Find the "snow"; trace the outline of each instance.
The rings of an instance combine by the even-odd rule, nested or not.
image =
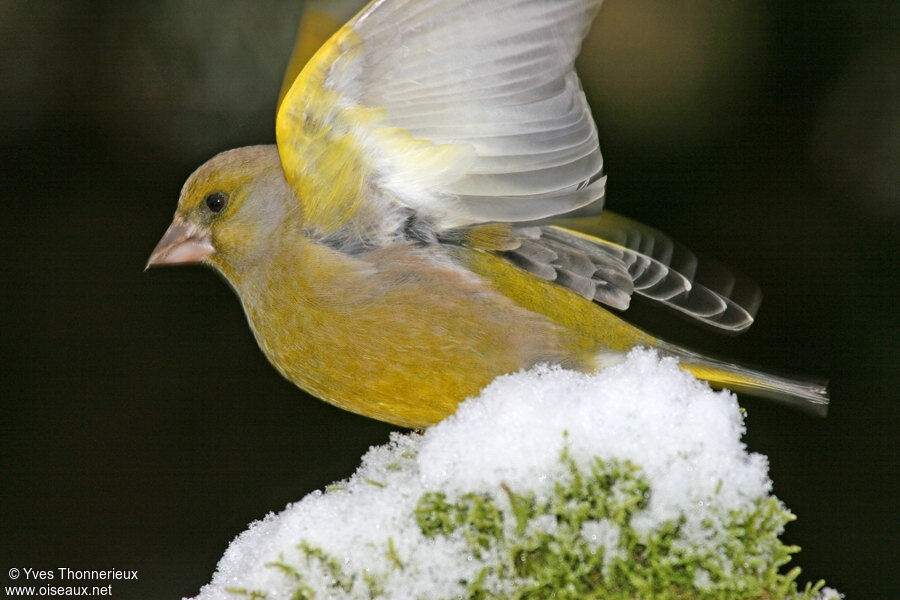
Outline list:
[[[646,350],[633,350],[624,362],[592,375],[543,366],[497,379],[477,397],[462,404],[456,414],[421,434],[393,435],[390,444],[370,449],[357,472],[333,491],[313,493],[276,515],[271,514],[234,540],[221,560],[211,583],[203,588],[197,600],[235,600],[234,589],[268,591],[267,599],[289,598],[297,588],[297,580],[271,564],[302,565],[308,559],[297,545],[302,541],[340,559],[344,572],[392,573],[384,584],[384,598],[453,597],[461,594],[460,579],[474,580],[483,564],[462,541],[444,537],[426,538],[412,516],[424,492],[441,491],[449,497],[472,492],[483,493],[509,505],[500,483],[513,490],[532,490],[538,499],[552,493],[554,482],[567,469],[560,459],[565,447],[576,464],[587,465],[595,458],[625,460],[640,466],[653,491],[647,506],[631,524],[638,530],[649,530],[683,514],[686,541],[702,545],[710,534],[702,522],[733,510],[748,510],[771,490],[766,457],[748,452],[740,439],[744,431],[743,417],[733,394],[714,391],[678,367],[677,363]],[[586,524],[583,533],[590,544],[615,546],[620,536],[617,527],[608,521]],[[321,597],[335,597],[334,579],[326,569],[313,570],[301,580]],[[357,581],[350,590],[339,590],[342,598],[370,597],[362,582]],[[552,529],[552,523],[530,525]]]

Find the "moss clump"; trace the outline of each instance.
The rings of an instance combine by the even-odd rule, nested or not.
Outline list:
[[[533,493],[502,485],[495,495],[470,493],[452,497],[442,492],[425,492],[411,516],[425,538],[461,543],[473,559],[485,565],[473,577],[460,579],[463,599],[478,600],[587,599],[736,600],[812,599],[825,582],[797,589],[798,567],[782,574],[781,569],[800,548],[784,545],[777,537],[793,516],[775,497],[760,498],[751,510],[712,515],[703,525],[707,541],[702,546],[691,542],[686,535],[684,518],[668,522],[649,533],[639,533],[631,522],[648,504],[652,491],[640,468],[626,461],[604,461],[597,458],[583,469],[564,452],[565,474],[547,497],[538,501]],[[384,541],[384,564],[354,572],[320,549],[301,543],[302,565],[290,565],[281,560],[267,564],[295,582],[290,600],[310,600],[317,597],[306,578],[315,573],[315,580],[331,582],[324,597],[386,598],[385,588],[393,576],[418,572],[414,560],[401,560],[391,537]],[[255,600],[269,597],[263,592],[231,588],[230,593]]]
[[[782,544],[777,535],[793,516],[774,498],[761,499],[750,513],[732,513],[727,518],[726,534],[700,549],[685,543],[682,533],[683,520],[668,522],[649,535],[639,535],[630,523],[635,515],[647,505],[650,489],[639,468],[627,462],[595,460],[585,472],[564,454],[569,478],[558,482],[549,499],[537,503],[531,495],[518,494],[504,486],[508,502],[507,515],[489,497],[468,495],[451,502],[441,493],[426,493],[420,501],[415,515],[422,531],[428,537],[463,535],[474,554],[493,548],[501,561],[485,568],[468,586],[468,598],[565,599],[603,598],[608,599],[656,598],[661,599],[753,599],[814,598],[824,581],[798,592],[795,581],[799,567],[783,575],[779,570],[799,548]],[[599,529],[606,533],[607,545],[593,543],[586,532]],[[515,523],[514,533],[504,535],[503,520]],[[503,589],[489,589],[485,581],[504,581]]]

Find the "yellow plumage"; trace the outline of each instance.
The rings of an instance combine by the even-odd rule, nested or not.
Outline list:
[[[602,368],[636,345],[657,347],[709,381],[813,406],[825,406],[824,387],[784,380],[699,356],[651,337],[600,306],[626,307],[632,294],[644,295],[721,329],[737,331],[750,325],[757,301],[695,281],[693,257],[657,232],[609,214],[599,217],[554,217],[586,204],[602,205],[604,179],[594,125],[570,63],[599,3],[588,0],[504,0],[488,5],[443,0],[374,2],[329,39],[295,78],[290,66],[276,121],[277,145],[244,148],[220,154],[196,171],[184,186],[173,223],[150,259],[149,265],[204,261],[220,271],[238,293],[260,348],[284,376],[313,394],[342,408],[399,425],[421,427],[436,423],[497,376],[547,361],[583,371]],[[334,24],[317,16],[300,30],[317,39]],[[310,43],[297,43],[294,64],[308,56]]]

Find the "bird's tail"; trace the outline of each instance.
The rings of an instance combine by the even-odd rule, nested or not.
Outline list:
[[[823,417],[827,415],[829,399],[826,381],[777,376],[725,361],[700,355],[673,345],[662,344],[660,349],[675,356],[684,368],[698,378],[708,381],[714,388],[727,388],[736,392],[740,392],[777,401],[798,409]]]

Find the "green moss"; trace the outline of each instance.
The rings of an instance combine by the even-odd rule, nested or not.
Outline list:
[[[399,570],[403,570],[404,566],[400,559],[393,542],[393,539],[389,537],[387,545],[388,553],[388,557],[392,565]]]
[[[799,548],[783,545],[776,536],[793,516],[774,498],[762,499],[749,514],[733,513],[728,517],[727,536],[701,549],[685,543],[682,533],[683,520],[666,523],[650,535],[640,536],[631,525],[632,518],[648,504],[650,489],[639,468],[627,462],[605,462],[598,459],[584,472],[566,455],[562,456],[569,476],[556,484],[550,498],[537,503],[531,494],[518,494],[507,486],[501,486],[509,502],[506,515],[488,496],[467,494],[452,502],[442,492],[424,494],[415,513],[421,532],[428,537],[460,535],[477,557],[490,548],[503,559],[496,565],[484,568],[474,580],[467,583],[469,598],[566,599],[598,598],[721,599],[769,599],[798,595],[795,583],[799,568],[782,575],[779,570]],[[585,524],[602,522],[620,533],[616,547],[595,547],[582,535]],[[494,591],[484,584],[492,572],[511,587]],[[805,588],[798,597],[810,598],[823,586],[823,582]],[[503,521],[508,515],[515,524],[515,535],[504,535]],[[552,528],[532,527],[536,522],[549,522]]]
[[[762,498],[748,511],[715,514],[702,524],[710,534],[706,545],[691,544],[686,535],[684,518],[670,521],[648,534],[638,533],[631,522],[648,504],[652,491],[640,468],[626,461],[605,461],[598,459],[581,468],[565,452],[561,458],[566,472],[547,497],[539,499],[529,490],[515,490],[502,483],[495,495],[470,493],[452,497],[441,491],[426,492],[421,496],[412,517],[425,538],[449,538],[462,542],[474,558],[484,560],[484,566],[469,580],[459,580],[468,600],[606,599],[621,600],[652,598],[663,600],[752,600],[811,599],[825,583],[821,582],[797,590],[798,567],[782,573],[782,568],[800,548],[784,545],[778,538],[785,524],[794,518],[775,497]],[[379,571],[370,566],[357,572],[344,571],[341,560],[303,542],[299,545],[306,564],[291,566],[282,560],[267,564],[297,583],[291,600],[310,600],[317,597],[304,580],[304,573],[315,573],[331,582],[331,592],[326,597],[364,590],[368,598],[383,598],[387,581],[401,572],[417,572],[413,557],[402,562],[391,537],[386,538],[383,547],[386,559]],[[266,598],[264,592],[230,588],[229,592],[255,600]],[[603,533],[600,540],[591,539],[590,531]]]
[[[247,598],[250,600],[263,600],[267,598],[267,593],[256,590],[249,590],[242,588],[225,588],[225,591],[230,594]]]
[[[288,577],[295,581],[295,590],[291,597],[291,600],[312,600],[315,596],[315,591],[303,582],[303,576],[298,569],[284,561],[282,556],[279,561],[274,561],[266,564],[266,566],[280,571]],[[251,600],[256,600],[257,596],[251,596]],[[267,597],[264,593],[261,598]]]
[[[331,587],[340,589],[346,592],[352,588],[353,579],[345,574],[342,569],[338,560],[316,547],[311,546],[305,542],[301,542],[298,547],[304,554],[308,563],[313,563],[318,562],[321,568],[323,568],[331,580]]]
[[[363,579],[365,583],[369,598],[372,599],[377,598],[382,596],[384,592],[385,577],[374,575],[365,568],[362,573]]]

